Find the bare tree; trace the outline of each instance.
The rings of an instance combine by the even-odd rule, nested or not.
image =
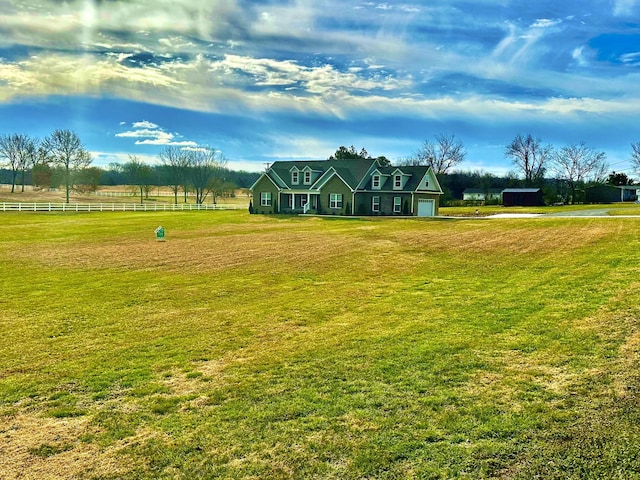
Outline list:
[[[178,193],[181,186],[185,189],[185,203],[187,191],[186,185],[187,171],[189,164],[189,153],[175,146],[167,146],[160,152],[159,157],[165,168],[167,175],[167,183],[169,184],[174,195],[175,204],[178,204]]]
[[[21,174],[22,180],[22,191],[24,192],[25,175],[27,170],[35,163],[37,150],[36,141],[27,135],[23,134],[9,134],[0,136],[0,158],[6,159],[5,163],[11,171],[12,183],[12,187],[11,192],[14,193],[18,174]]]
[[[53,164],[64,169],[64,173],[66,197],[66,203],[69,203],[69,194],[73,184],[72,175],[78,171],[89,166],[92,161],[90,154],[83,146],[77,134],[69,130],[63,130],[57,129],[51,135],[44,140],[45,149],[49,152],[49,155]]]
[[[454,134],[439,134],[435,136],[435,142],[425,140],[419,150],[411,157],[404,162],[409,165],[424,165],[432,167],[436,174],[445,174],[451,169],[464,161],[466,154],[463,144],[455,138]]]
[[[524,175],[525,183],[528,186],[533,186],[537,182],[543,179],[547,167],[547,163],[552,159],[553,153],[553,148],[551,145],[543,146],[539,138],[534,139],[531,134],[526,135],[518,134],[510,144],[506,147],[505,156],[511,158],[513,162]]]
[[[224,169],[226,163],[220,151],[208,147],[206,148],[199,148],[189,151],[189,178],[196,195],[196,203],[202,204],[208,195],[214,188]]]
[[[577,145],[575,144],[563,147],[560,151],[556,152],[554,156],[553,168],[559,179],[565,181],[571,192],[571,204],[575,202],[576,195],[576,190],[579,185],[590,177],[595,180],[601,179],[606,173],[608,169],[608,165],[606,161],[606,154],[603,152],[597,152],[583,142]]]
[[[129,161],[123,165],[123,170],[130,185],[135,186],[139,190],[140,196],[140,203],[142,206],[144,198],[143,194],[146,194],[148,198],[149,186],[151,182],[152,174],[151,168],[134,155],[129,155]]]
[[[53,172],[50,165],[51,160],[44,141],[38,140],[34,140],[35,151],[32,160],[31,166],[32,184],[34,187],[43,188],[51,186],[51,180]]]

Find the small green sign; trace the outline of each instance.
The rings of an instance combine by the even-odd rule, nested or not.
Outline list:
[[[165,241],[165,231],[164,227],[160,226],[155,230],[155,232],[157,241]]]

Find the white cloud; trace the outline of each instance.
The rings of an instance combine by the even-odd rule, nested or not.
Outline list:
[[[101,93],[105,91],[132,99],[139,99],[145,92],[145,85],[157,90],[164,90],[180,86],[182,82],[165,74],[162,70],[153,67],[135,68],[124,66],[112,57],[107,56],[95,58],[84,55],[73,55],[51,54],[50,55],[34,56],[16,63],[4,64],[0,62],[0,102],[19,97],[25,97],[72,94],[77,95]]]
[[[367,77],[358,75],[360,71],[353,69],[349,69],[345,72],[340,72],[331,65],[327,64],[315,67],[302,66],[293,61],[278,61],[270,59],[261,59],[232,55],[226,55],[223,61],[211,63],[211,69],[231,73],[235,72],[249,75],[253,77],[253,84],[263,86],[280,86],[300,84],[302,89],[314,94],[323,94],[339,91],[367,91],[381,90],[390,91],[406,87],[410,84],[410,80],[396,78],[391,75],[382,73]]]
[[[628,66],[640,66],[640,52],[635,52],[631,53],[623,54],[620,58],[621,62],[624,64]]]
[[[51,45],[52,40],[68,46],[79,42],[90,45],[99,40],[101,32],[127,32],[131,34],[138,34],[138,39],[145,43],[143,32],[163,32],[170,35],[183,35],[195,38],[212,40],[216,35],[225,36],[233,23],[239,22],[242,17],[242,11],[237,5],[235,0],[208,2],[189,0],[138,0],[123,2],[95,2],[91,0],[72,0],[61,2],[54,0],[41,0],[37,9],[29,9],[18,3],[0,16],[0,28],[10,32],[15,40],[24,45],[43,46]],[[155,38],[149,34],[149,41],[154,42]]]
[[[547,19],[538,19],[530,26],[533,28],[548,28],[556,25],[562,23],[562,20],[556,19],[557,20]]]
[[[145,120],[144,121],[138,122],[134,122],[133,125],[134,128],[147,129],[157,129],[160,127],[156,124]]]
[[[616,16],[624,16],[633,14],[637,4],[639,0],[614,0],[614,4],[613,13]]]
[[[164,130],[154,123],[146,121],[142,121],[133,123],[133,130],[118,133],[114,136],[122,138],[132,138],[136,139],[135,144],[140,145],[177,146],[184,147],[199,147],[196,142],[177,139],[178,135]]]
[[[589,63],[587,58],[585,55],[585,51],[586,47],[585,46],[582,46],[575,48],[572,53],[572,58],[581,66],[585,66]]]
[[[547,53],[548,49],[547,45],[541,44],[541,40],[549,33],[555,31],[554,27],[561,24],[563,20],[537,19],[528,28],[522,29],[512,22],[506,22],[507,34],[498,44],[494,49],[492,53],[492,58],[507,65],[512,64],[517,64],[521,70],[523,65],[535,65],[543,55]]]
[[[131,157],[131,153],[119,152],[108,152],[91,150],[90,153],[93,160],[92,164],[96,166],[105,167],[112,163],[124,164],[130,161]],[[159,160],[157,156],[142,154],[136,154],[135,156],[142,162],[148,164],[158,164]]]

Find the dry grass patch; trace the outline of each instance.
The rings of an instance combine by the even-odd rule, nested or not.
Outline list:
[[[404,246],[428,252],[446,250],[453,250],[462,255],[484,255],[494,253],[501,255],[510,254],[523,255],[553,253],[560,254],[586,246],[596,244],[601,240],[611,235],[613,231],[620,231],[623,226],[599,222],[584,221],[580,219],[571,223],[564,219],[536,219],[529,221],[518,219],[504,219],[506,220],[456,221],[424,224],[425,229],[402,229],[391,233],[392,238]]]
[[[3,479],[36,479],[85,478],[89,476],[117,477],[126,474],[130,467],[118,451],[122,446],[105,450],[83,439],[95,433],[95,429],[87,418],[68,418],[62,419],[42,418],[29,415],[20,414],[12,417],[2,417],[2,427],[0,431],[0,470]]]

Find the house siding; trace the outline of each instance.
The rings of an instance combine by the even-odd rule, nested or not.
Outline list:
[[[435,194],[419,193],[414,194],[414,201],[412,211],[408,214],[413,215],[417,215],[418,209],[418,201],[422,199],[427,199],[434,200],[434,216],[439,215],[439,205],[440,195]]]
[[[341,215],[350,215],[352,212],[352,205],[353,199],[351,190],[338,176],[334,176],[321,188],[320,192],[319,203],[317,211],[322,214]],[[330,208],[330,194],[342,194],[343,201],[342,208]]]
[[[280,202],[278,188],[266,177],[261,177],[255,185],[253,191],[253,208],[256,213],[260,213],[269,214],[278,213],[279,203]],[[261,199],[262,193],[267,193],[267,192],[271,193],[271,206],[261,206]]]
[[[360,192],[356,193],[355,212],[356,215],[383,215],[387,216],[392,215],[411,215],[411,193],[401,192],[367,191],[369,192]],[[374,197],[380,197],[380,208],[378,212],[372,211],[372,202]],[[394,212],[394,197],[401,197],[401,212]]]

